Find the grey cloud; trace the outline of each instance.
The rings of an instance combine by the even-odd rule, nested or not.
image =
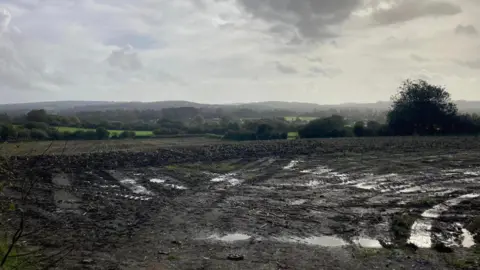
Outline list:
[[[323,62],[323,59],[320,57],[306,57],[307,59],[308,60],[312,62],[316,62],[319,63]]]
[[[418,62],[424,62],[428,61],[428,59],[424,57],[420,56],[416,54],[412,54],[411,53],[410,58]]]
[[[9,32],[7,34],[0,38],[0,80],[2,84],[0,88],[5,87],[22,91],[29,90],[48,90],[57,86],[67,84],[68,82],[61,74],[53,70],[48,70],[43,62],[39,59],[29,56],[22,50],[26,49],[14,43],[10,38]]]
[[[313,67],[311,67],[310,70],[311,73],[319,74],[323,74],[327,75],[326,74],[325,70],[319,67],[315,66]]]
[[[474,69],[480,69],[480,59],[476,59],[478,60],[464,61],[458,61],[458,63],[469,68]]]
[[[5,9],[1,10],[0,11],[0,35],[7,29],[9,24],[11,20],[11,14]]]
[[[137,54],[138,53],[133,52],[133,48],[130,46],[126,46],[126,47],[118,50],[112,51],[112,52],[106,61],[112,66],[120,68],[124,70],[137,70],[142,69],[143,65],[140,59]]]
[[[163,71],[159,71],[157,74],[157,78],[161,81],[162,81],[175,84],[182,86],[188,86],[188,83],[186,82],[182,79],[172,75],[168,73]]]
[[[478,32],[476,28],[472,25],[468,25],[462,26],[464,25],[458,25],[455,29],[455,33],[461,35],[478,35]]]
[[[433,16],[445,16],[454,15],[462,12],[461,7],[452,3],[442,1],[430,0],[397,0],[395,4],[390,8],[377,10],[373,15],[374,20],[380,24],[386,25],[404,22],[424,17]]]
[[[293,67],[285,65],[279,62],[277,62],[276,65],[277,70],[282,73],[289,74],[293,74],[297,73],[297,70]]]
[[[319,40],[335,36],[328,28],[341,23],[346,20],[363,0],[318,0],[314,1],[310,0],[236,0],[242,4],[246,11],[250,13],[257,18],[270,22],[275,25],[280,24],[285,24],[293,26],[303,38],[314,40]],[[273,32],[278,32],[277,25],[272,28]]]

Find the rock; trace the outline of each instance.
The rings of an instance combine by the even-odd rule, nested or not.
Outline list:
[[[244,260],[244,256],[240,254],[229,254],[227,257],[228,260],[237,261],[239,261]]]
[[[163,255],[168,255],[171,254],[167,251],[158,251],[158,254]]]

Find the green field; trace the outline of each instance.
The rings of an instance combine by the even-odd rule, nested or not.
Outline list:
[[[303,121],[311,121],[317,119],[317,117],[298,117],[299,118]],[[283,118],[287,121],[288,121],[292,122],[296,120],[297,119],[297,116],[288,116]]]
[[[78,128],[74,127],[56,127],[57,130],[61,132],[69,131],[70,132],[74,132],[79,130],[88,131],[95,131],[95,129]],[[153,136],[153,132],[151,131],[134,131],[136,134],[136,136]],[[114,136],[112,135],[116,134],[118,135],[123,132],[125,130],[109,130],[110,134],[110,136]]]
[[[287,139],[290,140],[298,139],[299,137],[299,136],[298,132],[289,132],[288,135]]]

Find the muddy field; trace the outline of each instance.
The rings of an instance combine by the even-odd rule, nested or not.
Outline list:
[[[380,151],[373,140],[336,140],[303,142],[295,153],[295,144],[248,144],[215,146],[209,158],[205,157],[205,146],[185,149],[170,149],[156,153],[158,164],[151,157],[140,166],[134,162],[115,167],[108,161],[80,169],[78,159],[54,167],[50,161],[42,163],[48,168],[25,207],[27,215],[27,231],[35,231],[25,237],[25,246],[38,248],[47,255],[66,250],[70,252],[54,267],[61,269],[478,269],[480,257],[480,149],[475,138],[454,138],[440,142],[428,138],[418,139],[411,145],[405,144],[405,139],[377,141],[386,151]],[[5,190],[1,200],[19,199],[18,187],[13,186]],[[186,159],[166,159],[159,160],[158,155],[173,152]],[[204,153],[195,162],[192,153]],[[7,225],[15,226],[14,218]],[[340,151],[325,151],[334,147]]]

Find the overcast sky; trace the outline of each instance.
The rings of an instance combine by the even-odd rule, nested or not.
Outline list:
[[[0,0],[0,103],[25,102],[52,100],[105,100],[128,101],[186,100],[211,103],[241,102],[275,100],[290,101],[305,101],[326,104],[349,102],[373,102],[388,99],[396,92],[401,80],[421,78],[433,83],[446,86],[454,99],[480,100],[480,0],[127,0]]]

